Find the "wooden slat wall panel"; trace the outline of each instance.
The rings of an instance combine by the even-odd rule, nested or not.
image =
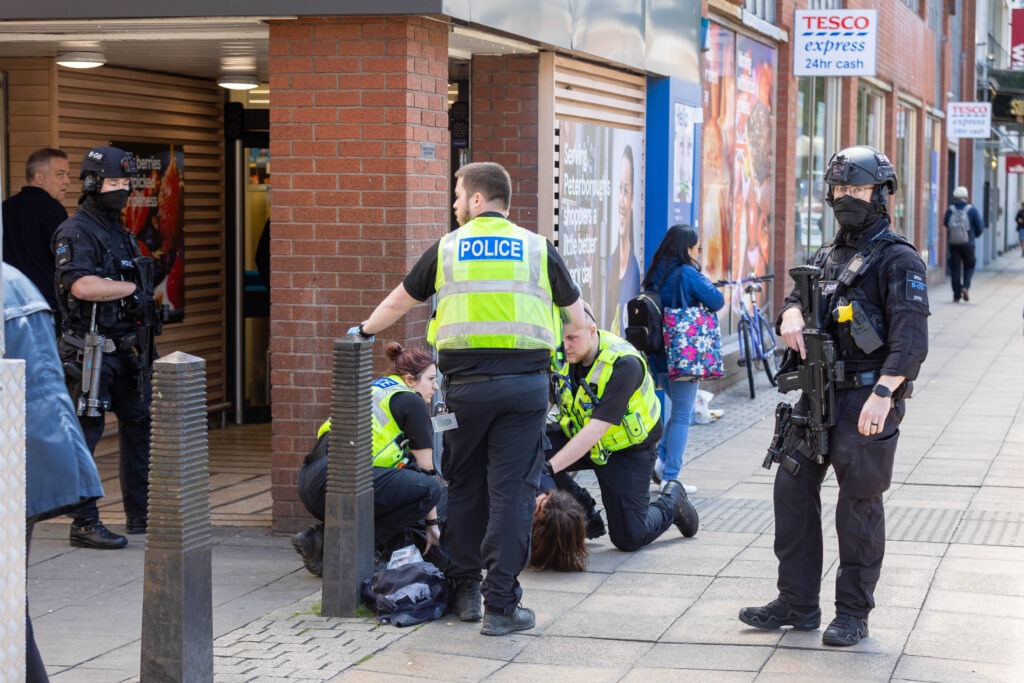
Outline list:
[[[207,361],[208,405],[220,403],[227,398],[225,309],[226,301],[224,211],[222,92],[213,82],[176,76],[104,67],[86,72],[54,68],[56,81],[57,141],[70,156],[72,177],[77,178],[79,164],[88,148],[113,141],[182,144],[185,155],[185,241],[186,305],[184,322],[166,326],[157,343],[161,355],[178,350],[203,358]],[[68,191],[68,210],[73,212],[78,192]]]
[[[7,185],[3,198],[18,192],[25,183],[24,174],[25,162],[29,154],[38,148],[56,145],[55,121],[52,116],[53,108],[52,97],[56,69],[51,60],[0,58],[0,71],[7,73],[8,119],[8,156],[6,174]]]
[[[646,97],[646,80],[644,76],[629,73],[560,56],[554,56],[554,105],[556,121],[565,119],[596,123],[642,131],[645,127]]]

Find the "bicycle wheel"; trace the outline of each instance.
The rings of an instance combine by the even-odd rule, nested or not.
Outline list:
[[[754,367],[754,358],[750,324],[749,320],[739,320],[737,331],[739,337],[741,358],[745,359],[745,365],[748,381],[750,397],[751,399],[755,398]]]
[[[764,369],[769,381],[772,386],[777,386],[778,362],[778,358],[775,352],[777,346],[777,342],[772,327],[764,317],[759,315],[758,320],[761,337],[761,344],[763,363]]]

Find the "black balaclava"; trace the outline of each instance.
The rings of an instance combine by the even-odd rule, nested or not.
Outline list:
[[[831,202],[833,212],[842,232],[846,233],[845,241],[851,242],[856,241],[859,236],[877,224],[880,218],[887,216],[886,201],[888,192],[884,185],[874,185],[870,201],[864,201],[847,194]]]

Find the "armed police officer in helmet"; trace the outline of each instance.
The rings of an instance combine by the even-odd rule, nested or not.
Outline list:
[[[779,464],[774,483],[775,553],[778,559],[778,598],[764,606],[742,608],[738,617],[747,625],[771,630],[787,625],[799,630],[818,629],[822,613],[819,604],[823,552],[820,488],[830,464],[835,471],[839,489],[835,520],[839,550],[835,595],[836,616],[823,633],[823,644],[838,646],[852,646],[868,635],[868,616],[874,605],[874,591],[881,573],[885,542],[883,496],[890,484],[900,424],[905,414],[905,403],[928,349],[927,320],[929,314],[925,265],[912,244],[889,229],[888,197],[898,189],[895,170],[885,154],[864,145],[838,151],[826,166],[827,200],[840,227],[833,241],[822,246],[809,262],[813,267],[799,266],[791,271],[798,284],[787,297],[777,324],[792,357],[799,355],[800,396],[786,425],[776,424],[776,438],[769,453]],[[811,358],[825,359],[827,382],[809,386]],[[780,372],[780,390],[784,390],[786,373]],[[829,353],[816,353],[826,341]]]
[[[114,410],[119,422],[121,488],[128,533],[145,533],[147,525],[151,384],[152,363],[155,356],[152,336],[159,333],[158,314],[153,300],[152,259],[142,256],[134,236],[123,228],[120,217],[130,192],[131,177],[136,173],[136,161],[129,152],[104,145],[88,151],[81,164],[82,193],[77,211],[57,228],[52,244],[55,255],[58,303],[63,317],[59,346],[67,383],[89,447],[92,452],[104,432],[104,412]],[[115,549],[127,546],[127,538],[111,531],[100,521],[96,503],[92,502],[71,509],[70,544],[76,547]]]
[[[645,359],[629,342],[597,327],[587,305],[587,317],[580,323],[568,322],[563,329],[564,362],[554,372],[556,402],[559,408],[559,432],[549,432],[553,453],[544,468],[560,488],[572,491],[575,487],[567,472],[592,468],[598,480],[607,517],[610,539],[619,550],[630,552],[650,544],[674,523],[685,538],[694,536],[698,529],[698,514],[688,500],[682,484],[675,480],[668,481],[660,497],[651,504],[649,490],[650,474],[656,461],[656,447],[662,435],[661,409]]]

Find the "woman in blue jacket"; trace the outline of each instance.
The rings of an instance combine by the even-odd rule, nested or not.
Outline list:
[[[723,295],[701,271],[699,257],[702,250],[697,231],[690,226],[681,224],[670,227],[654,255],[643,282],[643,289],[657,289],[664,307],[682,308],[702,304],[712,311],[719,311],[725,304]],[[650,368],[656,375],[659,388],[664,390],[671,404],[664,435],[659,445],[655,471],[655,482],[663,482],[682,479],[679,475],[686,446],[698,385],[696,381],[669,381],[667,359],[664,351],[649,357]],[[696,492],[696,487],[684,485],[688,494]]]

